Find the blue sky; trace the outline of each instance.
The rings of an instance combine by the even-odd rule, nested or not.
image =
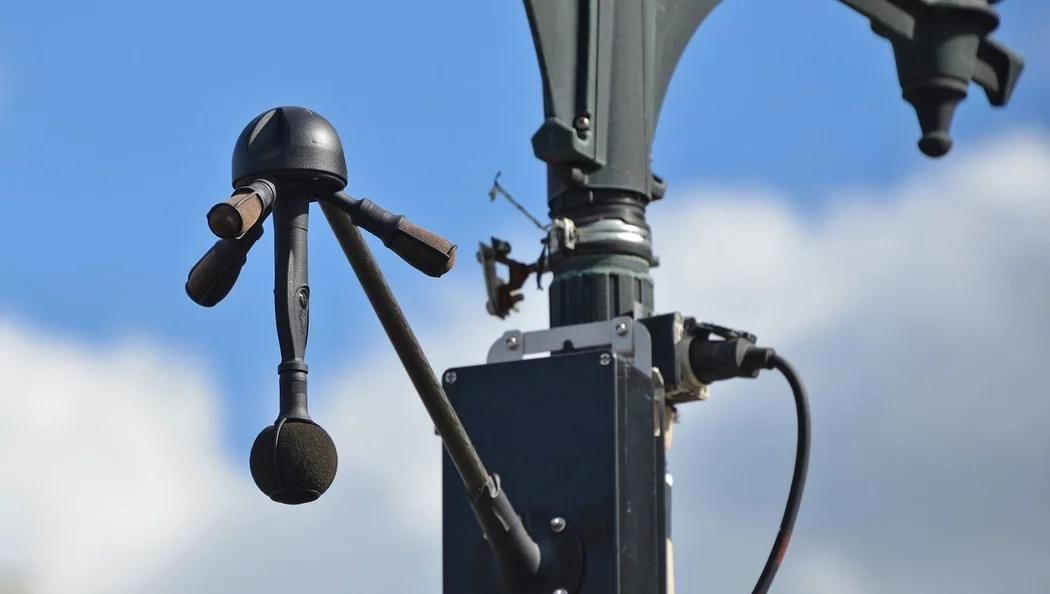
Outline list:
[[[529,138],[542,119],[539,76],[523,10],[518,2],[392,3],[313,2],[292,7],[284,3],[20,3],[0,25],[0,135],[0,175],[5,180],[10,226],[2,241],[11,256],[1,261],[0,305],[21,318],[97,342],[135,331],[163,337],[215,364],[232,410],[268,382],[276,348],[254,360],[239,360],[238,338],[253,345],[272,341],[269,239],[259,245],[235,293],[216,311],[201,311],[182,295],[184,272],[211,242],[202,214],[228,192],[229,153],[240,128],[256,114],[274,105],[295,104],[316,108],[338,127],[347,149],[351,192],[370,197],[448,236],[464,248],[456,278],[479,275],[471,257],[475,241],[519,228],[524,223],[505,208],[486,205],[485,192],[494,173],[536,212],[544,211],[544,169],[531,153]],[[831,0],[806,4],[726,2],[705,22],[681,62],[667,98],[654,151],[654,169],[670,182],[669,201],[690,185],[738,183],[784,188],[799,209],[820,210],[835,187],[875,183],[933,165],[913,148],[919,132],[911,108],[900,100],[889,44],[869,33],[864,18]],[[1007,2],[1001,6],[1004,24],[999,35],[1031,63],[1010,109],[991,110],[978,90],[961,108],[954,128],[958,145],[1011,126],[1050,123],[1045,37],[1049,10],[1038,3]],[[316,300],[309,359],[321,367],[358,354],[351,335],[377,331],[333,245],[317,229],[312,269]],[[386,266],[395,285],[406,294],[432,284],[391,260]]]
[[[7,227],[0,237],[0,314],[38,333],[63,337],[88,351],[136,340],[154,342],[202,365],[220,397],[222,450],[240,465],[255,434],[275,412],[277,351],[273,325],[271,244],[269,235],[256,247],[234,293],[212,311],[198,308],[182,292],[187,270],[213,241],[203,214],[229,193],[229,157],[236,135],[251,118],[273,105],[303,105],[318,110],[338,128],[347,152],[351,194],[369,197],[460,244],[460,265],[444,280],[426,279],[377,247],[377,254],[411,318],[428,328],[440,327],[443,299],[426,299],[446,284],[482,318],[484,298],[473,246],[490,235],[529,238],[528,224],[504,204],[489,205],[485,194],[497,169],[505,186],[536,213],[544,213],[545,169],[532,155],[529,139],[542,120],[539,75],[523,9],[519,2],[184,2],[174,3],[105,2],[91,3],[19,2],[7,8],[0,27],[0,162]],[[913,110],[901,100],[889,44],[869,32],[866,21],[839,2],[735,2],[717,7],[684,55],[667,97],[654,151],[654,170],[669,182],[668,198],[653,207],[654,214],[684,200],[703,200],[698,188],[739,188],[772,196],[802,222],[816,225],[837,209],[841,195],[876,205],[911,176],[952,172],[953,154],[944,162],[929,161],[914,147],[919,134]],[[311,244],[312,323],[307,357],[315,377],[330,378],[358,362],[389,353],[359,288],[316,208]],[[977,88],[959,110],[953,129],[958,153],[1018,130],[1045,134],[1050,128],[1050,3],[1013,1],[998,5],[1004,23],[996,37],[1026,57],[1029,66],[1008,109],[992,109]],[[480,360],[487,345],[482,342],[440,359],[463,364]],[[543,320],[546,295],[529,292],[530,321]],[[702,304],[659,302],[706,318]],[[654,229],[657,244],[690,247]],[[538,249],[516,242],[517,253],[531,258]],[[761,325],[747,319],[740,322],[762,335]]]

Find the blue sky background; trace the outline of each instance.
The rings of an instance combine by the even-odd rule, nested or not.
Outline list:
[[[485,194],[497,169],[505,186],[538,215],[545,211],[545,167],[532,156],[529,139],[542,120],[539,74],[521,2],[461,1],[453,2],[18,2],[8,6],[0,25],[0,167],[6,225],[0,237],[0,312],[28,327],[71,338],[89,350],[143,336],[204,363],[220,394],[225,450],[239,465],[256,433],[275,412],[277,346],[273,326],[271,237],[257,245],[234,293],[213,310],[200,309],[182,291],[188,269],[213,241],[203,214],[229,193],[230,151],[238,133],[252,117],[274,105],[304,105],[319,111],[337,127],[347,150],[351,193],[373,199],[460,244],[460,265],[443,281],[425,278],[380,249],[375,250],[410,317],[424,326],[440,326],[441,303],[426,300],[442,282],[475,289],[461,293],[483,318],[483,290],[473,251],[478,239],[528,236],[528,224],[504,204],[490,205]],[[901,100],[889,44],[871,34],[865,20],[835,0],[791,2],[724,1],[695,36],[668,91],[654,150],[654,169],[670,183],[661,210],[695,187],[775,188],[788,210],[815,221],[832,209],[843,188],[867,188],[863,200],[879,202],[879,189],[910,175],[948,170],[951,164],[927,160],[914,146],[919,134],[914,111]],[[370,309],[317,209],[311,244],[312,324],[307,358],[312,370],[330,373],[387,349]],[[958,111],[953,132],[959,150],[1002,132],[1050,129],[1050,3],[1012,0],[998,6],[1004,22],[996,37],[1026,57],[1028,66],[1010,107],[993,110],[977,88]],[[443,358],[465,364],[482,360],[485,342]],[[660,303],[704,317],[703,303]],[[528,293],[526,307],[545,311],[545,294]],[[518,256],[533,258],[539,245],[515,244]]]
[[[476,241],[520,229],[525,223],[502,205],[488,206],[485,195],[494,172],[504,171],[503,183],[537,213],[544,212],[544,168],[532,155],[529,137],[543,120],[538,70],[522,6],[518,2],[370,3],[318,2],[16,3],[0,25],[0,136],[0,175],[5,181],[7,227],[0,244],[9,255],[0,262],[0,306],[35,325],[72,332],[89,342],[105,342],[129,332],[164,337],[213,364],[230,409],[232,446],[254,433],[255,421],[240,425],[242,406],[270,388],[276,345],[264,357],[244,358],[240,344],[274,343],[270,298],[272,271],[269,237],[258,245],[236,291],[215,311],[203,311],[183,296],[185,271],[213,241],[202,218],[208,207],[228,193],[230,151],[242,126],[270,106],[290,104],[315,108],[338,127],[347,150],[351,193],[370,197],[446,235],[464,248],[455,277],[480,276],[471,256]],[[918,169],[938,167],[913,148],[919,134],[912,109],[900,100],[889,44],[871,34],[864,19],[836,1],[815,2],[726,2],[715,10],[688,48],[670,88],[654,150],[654,169],[670,182],[668,201],[695,183],[775,186],[788,192],[796,208],[818,212],[832,190],[844,186],[875,184]],[[1050,6],[1036,2],[1006,2],[999,38],[1026,56],[1029,66],[1010,109],[991,109],[978,89],[960,109],[953,129],[958,147],[997,130],[1036,123],[1050,126],[1050,84],[1046,65]],[[316,297],[308,359],[319,369],[359,355],[360,334],[379,331],[326,231],[315,225],[311,277]],[[404,296],[434,283],[390,259],[384,261],[392,282]]]

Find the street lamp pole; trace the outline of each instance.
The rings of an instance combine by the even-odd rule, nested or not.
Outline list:
[[[788,381],[797,403],[798,431],[795,470],[780,532],[753,592],[766,592],[786,549],[801,499],[808,461],[809,425],[805,391],[794,369],[771,349],[758,348],[754,335],[700,322],[678,312],[655,315],[651,269],[657,262],[645,209],[666,195],[666,183],[650,169],[654,135],[671,76],[690,38],[720,0],[524,0],[542,78],[544,119],[531,140],[535,155],[547,164],[549,226],[544,255],[533,265],[509,259],[510,245],[495,239],[478,252],[485,269],[489,313],[506,318],[523,297],[518,291],[531,273],[553,272],[549,293],[550,330],[506,333],[491,346],[487,364],[446,372],[445,388],[484,457],[500,467],[534,536],[549,531],[547,523],[571,534],[586,561],[554,594],[621,592],[663,594],[673,590],[669,532],[670,485],[666,483],[665,445],[678,404],[706,399],[711,383],[737,377],[756,377],[762,369],[778,369]],[[917,147],[929,157],[943,157],[951,148],[950,128],[956,108],[975,82],[995,107],[1007,104],[1023,67],[1023,60],[989,37],[1000,22],[990,0],[840,0],[868,19],[873,32],[891,43],[903,97],[915,109],[922,134]],[[477,552],[476,532],[459,530],[468,514],[445,481],[445,593],[492,594],[506,591]],[[509,266],[509,281],[497,276],[497,263]]]
[[[591,322],[625,315],[640,318],[653,314],[653,284],[648,272],[655,263],[651,231],[644,216],[647,206],[665,195],[666,183],[651,171],[651,149],[661,109],[674,69],[694,32],[720,0],[524,0],[539,62],[543,85],[544,121],[531,140],[536,156],[548,164],[548,207],[552,223],[547,266],[554,274],[550,290],[550,324],[556,326]],[[1022,60],[988,36],[1000,21],[987,0],[840,0],[868,18],[874,32],[892,43],[904,98],[915,107],[923,134],[918,146],[927,155],[940,157],[951,148],[949,130],[956,105],[965,97],[971,80],[984,88],[992,105],[1006,105],[1021,72]]]

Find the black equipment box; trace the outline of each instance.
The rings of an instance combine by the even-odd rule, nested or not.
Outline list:
[[[452,369],[444,374],[444,388],[490,472],[497,475],[532,537],[542,545],[565,520],[557,538],[572,538],[577,544],[579,571],[570,572],[577,583],[556,584],[571,594],[664,594],[666,586],[665,454],[661,428],[663,404],[655,401],[652,380],[626,360],[606,350],[591,350],[540,358]],[[485,542],[463,491],[463,485],[446,453],[443,464],[443,591],[447,594],[506,594],[494,556]]]

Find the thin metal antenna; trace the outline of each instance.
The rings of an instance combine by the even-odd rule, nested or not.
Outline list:
[[[500,185],[498,181],[501,175],[501,171],[498,171],[493,181],[493,184],[488,193],[490,200],[494,202],[499,194],[504,197],[520,212],[526,217],[538,228],[545,233],[549,231],[550,225],[544,225],[535,217],[531,214],[510,194]]]

